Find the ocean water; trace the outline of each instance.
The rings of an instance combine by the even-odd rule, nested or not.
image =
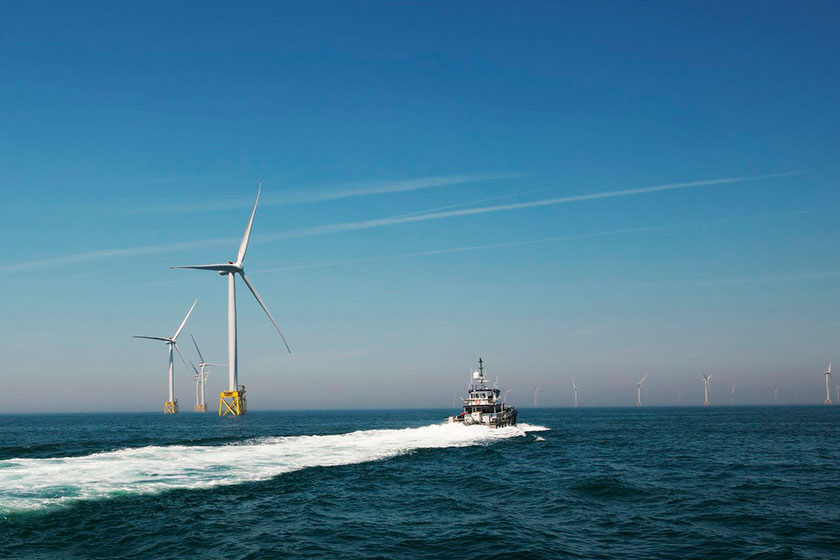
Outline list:
[[[575,409],[521,409],[519,427],[498,430],[440,424],[450,410],[331,412],[253,412],[242,418],[220,418],[214,415],[104,414],[0,416],[0,558],[249,558],[436,558],[840,558],[840,407],[715,407],[709,408]]]

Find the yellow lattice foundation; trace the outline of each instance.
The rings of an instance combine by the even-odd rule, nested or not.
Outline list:
[[[165,402],[164,407],[164,414],[175,414],[179,412],[179,409],[177,401],[172,402]]]
[[[219,414],[220,416],[229,415],[245,415],[247,411],[247,402],[245,396],[245,390],[243,386],[240,386],[240,391],[223,391],[220,397]]]
[[[201,404],[203,405],[197,405],[194,407],[194,411],[197,412],[206,412],[207,410],[207,408],[205,404]]]

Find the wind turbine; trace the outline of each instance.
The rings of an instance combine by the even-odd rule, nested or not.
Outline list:
[[[678,405],[681,405],[682,401],[682,397],[683,393],[682,391],[678,391]]]
[[[643,382],[645,381],[648,375],[649,374],[645,374],[641,380],[637,383],[637,406],[641,407],[642,406],[641,395],[641,390]]]
[[[195,375],[194,377],[196,384],[195,394],[196,402],[196,406],[193,408],[195,412],[202,411],[199,406],[200,400],[200,393],[201,377],[200,373],[196,367],[190,359],[189,363],[186,359],[184,359],[183,355],[179,352],[181,359],[185,366],[190,366],[193,370]]]
[[[711,374],[707,376],[703,373],[702,374],[704,381],[704,387],[705,395],[704,406],[709,406],[710,404],[709,395],[710,397],[710,388],[709,383],[712,376]]]
[[[840,385],[836,385],[835,388],[835,400],[837,400],[839,404],[840,402]]]
[[[833,404],[830,398],[830,389],[831,367],[831,360],[828,367],[828,369],[824,372],[826,384],[826,399],[824,404],[829,405]]]
[[[222,367],[227,364],[215,364],[206,362],[202,355],[195,339],[191,333],[190,335],[200,359],[199,365],[200,371],[196,371],[197,391],[197,402],[195,410],[198,412],[206,412],[206,381],[210,373],[204,370],[208,367]]]
[[[178,337],[185,325],[197,303],[196,299],[173,336],[169,337],[139,336],[134,336],[134,338],[139,338],[162,341],[168,345],[168,382],[169,387],[168,400],[164,406],[164,414],[174,414],[179,412],[178,403],[174,396],[174,373],[173,350],[178,351],[180,356],[180,351],[177,347],[176,342]]]
[[[730,396],[730,405],[734,405],[735,385],[736,384],[733,384],[731,389]]]
[[[254,206],[237,254],[236,262],[229,261],[222,264],[199,265],[170,267],[174,269],[195,269],[217,271],[220,275],[228,277],[228,335],[229,369],[228,390],[221,393],[220,400],[219,414],[244,415],[247,410],[245,395],[245,387],[238,383],[237,328],[235,278],[238,273],[271,321],[284,343],[288,351],[291,352],[285,339],[276,322],[253,285],[245,275],[244,266],[244,261],[250,238],[256,212],[261,192],[262,183],[260,179],[258,191]]]
[[[540,388],[541,387],[535,386],[533,390],[534,394],[534,407],[538,409],[538,392]]]
[[[574,407],[578,407],[579,389],[576,384],[573,378],[572,382],[574,394]]]
[[[774,387],[773,391],[774,395],[774,405],[778,405],[778,399],[779,387]]]

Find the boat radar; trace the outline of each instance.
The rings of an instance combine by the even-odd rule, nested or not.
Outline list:
[[[472,374],[471,382],[468,388],[468,396],[464,401],[464,412],[448,418],[447,423],[462,423],[466,425],[478,424],[496,428],[515,425],[518,411],[512,406],[508,406],[500,397],[500,390],[496,387],[489,387],[484,371],[483,360],[479,356],[479,369]]]

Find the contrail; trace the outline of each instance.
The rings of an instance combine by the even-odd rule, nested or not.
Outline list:
[[[237,238],[220,238],[212,239],[138,247],[100,250],[79,253],[8,265],[0,267],[1,272],[14,272],[61,267],[61,266],[87,263],[117,257],[124,257],[166,253],[218,245],[223,246],[237,243]]]
[[[285,267],[279,267],[252,271],[252,274],[301,270],[360,263],[453,253],[545,243],[586,239],[632,233],[655,231],[721,223],[728,223],[795,215],[812,214],[822,210],[805,210],[759,215],[737,218],[697,221],[631,228],[599,232],[542,238],[526,240],[479,245],[457,247],[378,256]]]
[[[309,190],[293,190],[262,197],[261,205],[288,205],[326,202],[351,198],[423,190],[441,187],[519,177],[519,173],[483,173],[424,177],[412,179],[390,181],[345,183],[341,188],[315,191]],[[161,211],[184,213],[203,211],[218,211],[249,208],[253,205],[253,199],[249,198],[219,200],[205,203],[181,202],[162,207],[145,207],[134,210],[138,212]]]
[[[534,193],[547,191],[552,189],[552,187],[544,187],[546,188],[535,189],[527,191],[488,198],[460,203],[429,209],[392,216],[393,219],[419,215],[445,210],[499,200],[521,196]]]
[[[677,183],[595,193],[484,207],[439,211],[440,209],[427,210],[419,214],[400,215],[376,219],[323,225],[261,236],[254,242],[262,242],[367,229],[392,225],[450,218],[454,217],[522,209],[658,192],[751,181],[802,174],[807,170],[799,170],[788,172],[745,177],[736,177]],[[98,250],[8,265],[0,267],[0,272],[15,272],[34,269],[42,269],[95,261],[108,258],[172,252],[194,248],[236,243],[236,238],[224,238],[130,248]]]
[[[534,201],[484,207],[436,212],[428,212],[416,215],[407,215],[353,222],[348,222],[303,228],[295,231],[264,235],[260,238],[265,241],[352,231],[393,225],[398,224],[442,219],[463,216],[540,207],[594,200],[630,196],[650,193],[752,181],[801,174],[804,170],[747,177],[736,177],[677,183],[562,197]]]
[[[251,274],[300,270],[327,267],[346,264],[371,262],[405,258],[482,250],[561,241],[568,241],[616,235],[630,233],[653,231],[683,227],[691,224],[675,224],[669,225],[652,226],[583,234],[551,237],[519,241],[440,249],[388,255],[305,265],[265,269],[251,272]]]

